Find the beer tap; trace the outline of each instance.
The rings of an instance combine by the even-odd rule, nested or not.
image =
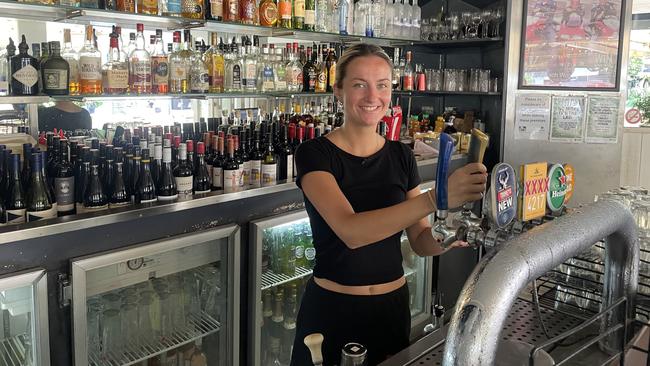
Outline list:
[[[467,241],[468,232],[479,230],[483,220],[473,212],[476,202],[468,202],[463,205],[463,210],[453,218],[452,226],[456,229],[456,238],[460,240]],[[477,129],[472,129],[468,155],[468,163],[482,163],[484,158],[485,152],[489,143],[489,136]]]
[[[303,341],[308,348],[311,354],[312,362],[314,366],[322,366],[323,364],[322,347],[321,349],[324,338],[321,333],[313,333],[306,336]]]
[[[436,221],[432,228],[432,232],[433,238],[440,242],[441,248],[446,248],[456,241],[456,230],[448,226],[446,221],[448,214],[448,185],[447,181],[451,154],[452,154],[454,146],[454,142],[452,137],[445,133],[440,134],[440,144],[437,169],[436,174],[436,204],[437,208],[435,217]]]

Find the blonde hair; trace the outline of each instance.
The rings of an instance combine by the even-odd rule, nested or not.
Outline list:
[[[368,56],[376,56],[382,58],[389,66],[392,71],[393,64],[390,58],[384,50],[380,47],[375,45],[363,43],[358,43],[348,48],[343,52],[336,65],[336,87],[341,88],[343,87],[343,81],[346,75],[349,64],[356,58]]]

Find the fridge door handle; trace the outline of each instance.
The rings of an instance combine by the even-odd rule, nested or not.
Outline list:
[[[64,308],[70,306],[72,298],[72,287],[69,278],[68,274],[59,273],[57,281],[58,285],[59,303],[59,308]]]

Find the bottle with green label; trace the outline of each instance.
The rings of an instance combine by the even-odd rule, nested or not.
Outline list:
[[[50,53],[48,58],[41,64],[41,74],[43,89],[44,92],[49,95],[65,95],[69,94],[69,81],[70,67],[67,61],[60,56],[60,43],[57,41],[49,42]]]

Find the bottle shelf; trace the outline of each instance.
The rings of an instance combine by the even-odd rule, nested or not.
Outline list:
[[[398,96],[420,97],[441,96],[465,95],[472,96],[500,96],[503,94],[500,92],[476,92],[440,91],[393,91],[393,95]]]
[[[292,276],[284,274],[278,274],[271,271],[270,270],[262,274],[261,283],[261,290],[264,290],[287,283],[300,278],[308,276],[312,274],[312,270],[304,267],[296,267],[296,273]]]
[[[0,97],[0,104],[39,104],[54,101],[77,101],[79,102],[97,100],[136,100],[141,99],[145,100],[156,99],[197,99],[201,100],[214,99],[243,98],[251,98],[266,99],[270,98],[281,99],[289,99],[299,97],[324,97],[334,95],[330,92],[323,93],[283,92],[263,92],[259,93],[208,93],[204,94],[196,93],[174,94],[138,94],[132,95],[128,94],[122,95],[73,95],[51,96],[22,96]]]
[[[20,366],[25,364],[26,358],[26,352],[29,352],[28,347],[30,347],[27,334],[23,334],[12,337],[3,339],[0,343],[0,359],[2,364],[8,366]]]
[[[174,349],[204,337],[220,330],[221,324],[206,313],[202,312],[201,314],[194,314],[189,321],[189,326],[184,329],[176,330],[171,337],[160,341],[147,340],[146,344],[137,348],[127,344],[125,348],[119,355],[115,352],[109,352],[108,355],[89,354],[89,364],[92,366],[125,366],[134,365],[157,355],[163,354],[170,350]],[[142,339],[139,341],[146,341]]]
[[[48,5],[36,4],[6,0],[0,0],[0,9],[3,17],[43,21],[64,22],[76,24],[89,24],[103,26],[110,26],[114,24],[135,28],[135,24],[142,23],[148,29],[158,28],[172,30],[195,28],[215,32],[239,34],[253,34],[263,37],[286,38],[296,40],[343,43],[345,44],[363,42],[385,47],[394,47],[417,46],[438,48],[455,47],[476,47],[503,42],[503,37],[454,40],[448,40],[432,41],[369,37],[310,31],[249,25],[201,19],[191,19],[178,17],[138,14],[118,11],[88,8],[75,8],[56,5]]]

